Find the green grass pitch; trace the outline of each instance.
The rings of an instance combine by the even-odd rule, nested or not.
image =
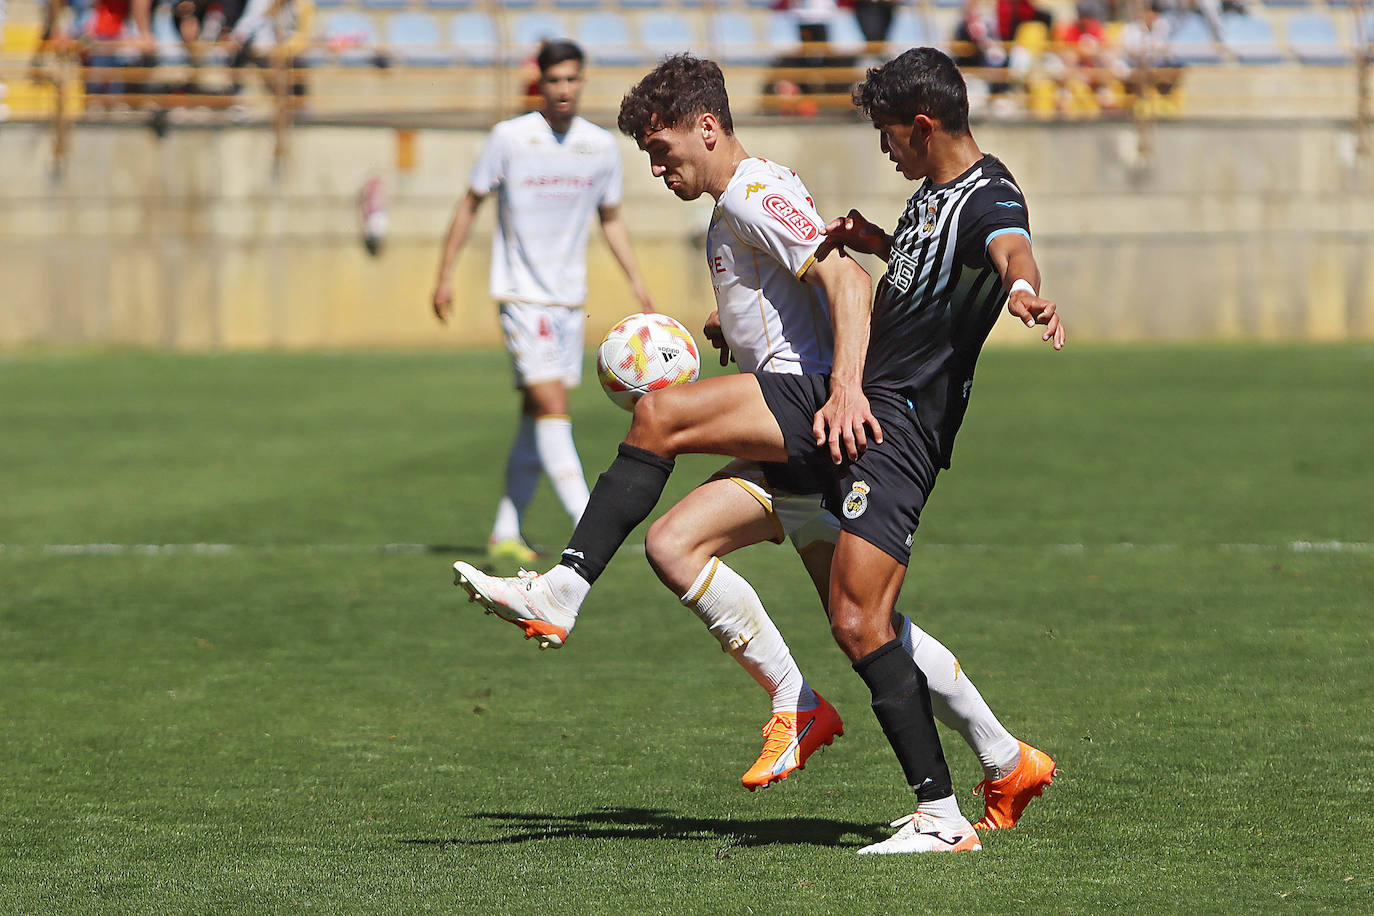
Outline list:
[[[636,534],[599,583],[568,648],[542,654],[513,627],[479,613],[451,583],[450,563],[480,555],[496,501],[515,406],[504,356],[497,353],[247,354],[9,353],[0,366],[0,913],[444,912],[449,913],[1367,912],[1374,909],[1374,350],[1367,346],[1099,348],[985,353],[969,419],[924,518],[900,607],[952,647],[1010,729],[1056,756],[1061,775],[1012,832],[986,834],[980,855],[857,858],[912,802],[859,681],[832,642],[796,556],[766,544],[731,560],[757,584],[809,678],[845,715],[848,734],[782,786],[750,795],[737,782],[757,751],[767,700],[648,572]],[[576,434],[590,478],[604,468],[628,421],[591,382],[575,395]],[[543,484],[527,527],[534,543],[556,552],[569,525]],[[964,812],[977,817],[977,761],[954,732],[943,733]],[[667,496],[681,494],[720,462],[698,456],[681,460]]]

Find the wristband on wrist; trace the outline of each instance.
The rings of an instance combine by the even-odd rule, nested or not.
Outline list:
[[[1023,290],[1033,295],[1037,295],[1035,290],[1029,282],[1022,278],[1015,281],[1011,286],[1009,290],[1009,295],[1019,290]]]

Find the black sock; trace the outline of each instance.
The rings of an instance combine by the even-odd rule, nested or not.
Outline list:
[[[927,680],[897,638],[853,663],[853,667],[866,683],[872,694],[872,708],[902,767],[909,785],[914,787],[919,801],[932,801],[953,795],[952,782],[943,753],[933,717]]]
[[[596,482],[582,516],[559,562],[570,568],[589,583],[594,583],[631,531],[650,514],[659,499],[674,466],[674,461],[637,447],[622,443],[617,457]]]

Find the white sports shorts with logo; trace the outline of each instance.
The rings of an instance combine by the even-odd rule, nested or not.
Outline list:
[[[586,314],[584,308],[516,302],[500,303],[499,317],[504,333],[506,347],[512,359],[516,387],[520,388],[559,380],[568,388],[577,387],[581,382],[585,339]]]
[[[818,542],[833,544],[837,542],[840,524],[837,518],[822,506],[820,494],[794,494],[772,488],[767,482],[762,468],[754,462],[736,458],[712,476],[711,480],[729,479],[755,498],[778,524],[780,533],[773,540],[776,544],[790,538],[796,550],[800,551]]]

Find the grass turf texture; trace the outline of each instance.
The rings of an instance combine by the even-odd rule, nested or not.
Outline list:
[[[832,644],[795,555],[766,544],[730,561],[758,584],[810,679],[845,715],[848,734],[782,786],[750,795],[737,782],[758,749],[767,700],[628,550],[607,569],[568,648],[541,654],[512,627],[479,613],[450,583],[450,561],[481,556],[514,412],[504,357],[496,353],[296,355],[18,354],[0,362],[0,912],[27,912],[649,912],[1354,911],[1374,905],[1370,595],[1374,593],[1374,552],[1357,546],[1293,549],[1293,541],[1374,543],[1374,352],[1367,347],[1076,349],[1064,353],[995,351],[985,355],[967,427],[927,511],[900,606],[954,649],[1009,728],[1055,755],[1061,776],[1013,832],[986,834],[981,855],[865,858],[853,854],[913,805],[858,679]],[[590,384],[575,395],[576,433],[590,477],[605,466],[628,420]],[[977,762],[955,733],[943,735],[965,813],[977,817]],[[561,546],[567,522],[542,484],[527,529],[538,545]],[[225,549],[58,553],[45,545],[232,544]],[[668,495],[680,494],[719,461],[682,459]]]

